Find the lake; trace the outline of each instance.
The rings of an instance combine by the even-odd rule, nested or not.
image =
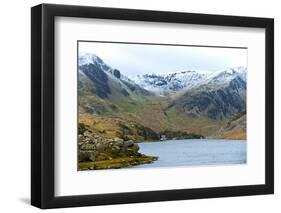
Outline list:
[[[170,140],[159,142],[149,142],[139,143],[140,150],[139,150],[142,154],[154,156],[158,156],[160,158],[158,160],[150,164],[143,164],[134,167],[140,168],[163,167],[190,166],[218,165],[231,164],[246,164],[246,140],[222,140],[200,139],[189,139],[187,140]]]

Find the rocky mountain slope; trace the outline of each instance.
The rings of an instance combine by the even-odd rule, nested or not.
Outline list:
[[[110,94],[114,94],[116,88],[117,92],[121,92],[121,95],[126,96],[132,95],[132,93],[142,95],[150,95],[150,93],[146,90],[141,87],[133,81],[121,74],[119,70],[112,68],[105,64],[102,59],[97,56],[93,54],[84,54],[79,57],[79,80],[83,79],[83,76],[85,76],[95,84],[95,90],[89,92],[97,94],[101,98],[107,98]],[[129,97],[132,98],[134,97]]]
[[[79,57],[79,66],[78,87],[78,91],[79,111],[82,113],[113,114],[118,111],[125,111],[129,108],[134,108],[137,102],[144,101],[150,97],[152,93],[144,89],[126,77],[121,74],[119,70],[111,68],[102,61],[98,56],[91,54],[86,54]]]
[[[216,138],[231,139],[235,140],[240,139],[245,140],[246,138],[246,122],[247,124],[246,116],[246,112],[242,112],[234,116],[219,130],[215,136]]]
[[[246,83],[240,76],[236,76],[228,82],[224,82],[224,84],[208,84],[202,85],[198,87],[187,91],[176,99],[173,103],[179,110],[186,114],[194,117],[205,116],[211,119],[216,120],[223,120],[246,110]]]
[[[136,83],[157,95],[164,96],[172,96],[175,100],[169,105],[175,107],[185,114],[194,117],[206,116],[211,119],[216,120],[222,120],[238,113],[246,110],[246,69],[242,67],[238,67],[216,72],[200,71],[186,71],[174,73],[158,75],[152,74],[140,75],[135,78]]]

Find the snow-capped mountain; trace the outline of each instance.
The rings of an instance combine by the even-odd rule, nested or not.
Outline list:
[[[134,83],[133,81],[126,76],[121,74],[121,72],[120,71],[109,66],[100,58],[97,55],[88,53],[81,53],[79,57],[79,67],[83,66],[84,65],[93,65],[95,66],[104,72],[110,76],[108,77],[112,77],[112,74],[115,78],[119,79],[130,82],[130,83]],[[79,72],[83,74],[83,73],[80,68],[79,71]]]
[[[102,59],[95,55],[86,53],[88,54],[81,54],[79,58],[79,85],[83,94],[92,94],[96,95],[100,98],[112,101],[128,100],[133,101],[137,101],[140,97],[144,98],[155,95],[164,96],[177,94],[171,99],[167,99],[167,108],[174,107],[180,112],[189,116],[197,117],[204,116],[216,120],[221,120],[228,118],[237,113],[246,111],[246,91],[247,69],[243,67],[231,68],[224,70],[215,72],[211,71],[199,71],[191,70],[166,74],[151,74],[139,75],[132,79],[124,75],[118,70],[111,67],[105,63]],[[100,108],[98,107],[93,107],[92,112]]]
[[[96,55],[95,54],[85,53],[81,53],[79,57],[79,68],[86,65],[93,65],[95,66],[102,71],[106,73],[111,73],[112,75],[113,69],[103,62],[103,60]],[[83,73],[80,68],[79,71],[79,72],[83,74]]]
[[[161,96],[177,94],[169,106],[171,107],[175,107],[184,114],[194,117],[206,116],[211,119],[216,120],[221,120],[228,118],[237,113],[245,112],[246,108],[246,91],[247,69],[243,67],[237,67],[215,72],[201,71],[186,71],[167,74],[155,75],[157,74],[149,74],[138,76],[133,80],[147,90]]]
[[[188,90],[200,86],[204,85],[215,86],[221,86],[227,84],[232,80],[238,76],[243,80],[246,81],[246,68],[242,67],[235,68],[230,68],[226,70],[214,72],[210,71],[199,71],[191,70],[179,72],[164,74],[153,74],[137,75],[133,80],[139,85],[147,90],[159,95],[163,95],[172,94],[184,90]]]
[[[133,81],[121,73],[120,71],[109,66],[100,58],[96,54],[84,53],[79,55],[79,73],[81,77],[79,76],[80,83],[81,82],[82,76],[90,81],[95,84],[95,93],[101,98],[107,98],[109,94],[114,94],[121,93],[125,96],[132,96],[141,94],[148,95],[151,93],[141,87]]]
[[[205,86],[214,87],[226,85],[232,80],[237,77],[239,77],[246,82],[247,69],[244,67],[231,68],[214,72],[215,71],[204,71],[190,70],[178,72],[163,74],[150,74],[138,75],[134,77],[130,78],[122,74],[119,70],[112,68],[105,63],[97,55],[88,53],[80,54],[79,61],[79,71],[81,74],[85,74],[85,69],[83,73],[80,67],[91,64],[95,66],[100,70],[106,73],[109,77],[113,77],[113,80],[119,79],[122,83],[132,85],[135,87],[138,86],[157,95],[167,95],[174,94],[180,91],[186,91],[193,88],[201,86]]]

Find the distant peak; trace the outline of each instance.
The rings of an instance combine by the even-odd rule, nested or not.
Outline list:
[[[184,70],[176,72],[165,73],[157,74],[153,73],[149,73],[142,75],[137,75],[134,79],[135,82],[147,90],[151,91],[159,95],[168,94],[174,93],[182,90],[186,90],[191,89],[197,87],[201,85],[216,85],[216,86],[228,84],[231,80],[238,76],[240,78],[246,82],[246,76],[247,68],[243,67],[235,67],[233,68],[229,68],[222,70],[215,71],[193,70]]]
[[[103,60],[96,55],[91,53],[79,53],[79,66],[87,64],[95,64],[93,63],[97,62],[101,64],[104,64]]]

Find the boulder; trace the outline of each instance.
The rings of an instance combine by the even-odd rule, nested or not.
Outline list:
[[[94,151],[81,151],[83,150],[79,151],[78,158],[79,162],[88,161],[95,161],[96,157],[96,152]]]

